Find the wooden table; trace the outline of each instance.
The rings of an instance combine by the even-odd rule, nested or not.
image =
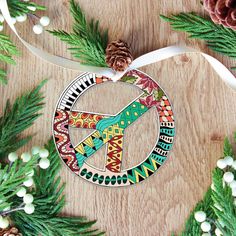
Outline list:
[[[226,134],[231,136],[236,129],[236,109],[235,104],[236,94],[224,84],[203,57],[197,54],[187,54],[142,68],[158,82],[168,94],[173,105],[176,121],[176,139],[168,161],[156,174],[140,184],[131,187],[121,188],[104,188],[89,183],[76,176],[64,167],[61,172],[61,177],[66,183],[66,189],[67,205],[64,210],[65,214],[87,216],[90,220],[97,219],[96,227],[106,231],[106,235],[155,236],[170,235],[172,231],[180,231],[192,208],[202,197],[211,182],[211,171],[216,164],[216,160],[222,155],[223,140]],[[160,20],[159,14],[195,11],[203,14],[203,9],[199,1],[131,0],[108,1],[104,0],[80,0],[81,5],[89,18],[99,19],[103,28],[109,28],[110,40],[121,38],[131,44],[135,56],[167,45],[183,43],[213,55],[229,67],[235,63],[209,51],[202,42],[187,39],[185,34],[172,31],[169,24]],[[24,91],[36,85],[44,78],[49,78],[49,82],[43,88],[46,98],[46,104],[43,115],[26,133],[38,133],[24,150],[28,150],[33,145],[38,144],[42,145],[52,135],[52,116],[58,97],[71,80],[81,72],[63,69],[45,62],[34,56],[26,50],[13,34],[12,38],[22,52],[22,57],[17,57],[17,66],[8,66],[9,82],[7,86],[0,86],[1,101],[0,105],[1,111],[7,98],[14,99]],[[117,83],[92,89],[77,103],[79,108],[94,111],[113,114],[119,110],[138,94],[137,90],[131,87],[122,86]],[[157,135],[154,113],[146,115],[133,126],[129,128],[125,142],[124,168],[140,162],[151,149]],[[66,49],[66,45],[47,33],[37,36],[31,32],[32,25],[28,22],[17,26],[22,36],[29,42],[51,53],[70,58],[70,54]],[[72,22],[69,12],[69,0],[56,0],[44,2],[48,8],[47,13],[53,21],[49,28],[70,30]],[[101,166],[104,149],[97,153],[91,162]],[[77,129],[74,133],[74,138],[82,138],[87,134],[84,130],[79,133]],[[112,93],[116,100],[110,99]]]

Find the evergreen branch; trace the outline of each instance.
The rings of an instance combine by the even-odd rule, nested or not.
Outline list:
[[[0,34],[0,61],[10,64],[15,64],[15,60],[13,58],[14,55],[19,55],[19,52],[15,45],[11,42],[8,36],[3,34]],[[6,83],[7,82],[6,77],[6,72],[2,69],[0,69],[0,82]]]
[[[39,5],[33,2],[29,1],[13,0],[7,0],[8,5],[10,13],[12,17],[20,16],[21,15],[30,13],[34,13],[35,12],[31,10],[27,7],[35,7],[37,11],[38,10],[44,10],[46,9],[45,6]]]
[[[197,235],[201,235],[201,229],[199,223],[195,220],[194,216],[194,212],[199,211],[203,211],[208,213],[211,219],[215,219],[215,215],[211,207],[213,203],[211,196],[212,191],[211,188],[209,188],[202,201],[199,202],[195,207],[193,211],[190,215],[185,224],[185,228],[184,229],[181,233],[180,235],[182,236]]]
[[[85,16],[80,7],[78,3],[77,5],[74,0],[70,0],[71,8],[71,13],[74,19],[73,30],[72,34],[61,30],[48,31],[58,38],[66,43],[72,47],[68,49],[72,51],[72,55],[80,60],[81,63],[96,66],[106,67],[105,58],[105,51],[108,41],[108,32],[107,30],[103,33],[100,32],[99,27],[99,22],[92,19],[90,22],[87,22]]]
[[[224,223],[225,227],[224,228],[224,236],[228,235],[228,236],[236,234],[236,219],[235,208],[233,204],[232,192],[230,187],[228,186],[223,187],[223,180],[222,182],[223,175],[223,171],[216,168],[213,172],[213,181],[215,190],[213,191],[212,192],[212,199],[214,203],[212,207],[219,221],[225,222]]]
[[[178,31],[182,31],[190,34],[189,38],[193,38],[205,40],[207,42],[207,46],[213,50],[217,52],[228,56],[236,59],[236,31],[225,27],[221,25],[216,24],[210,20],[204,18],[193,13],[182,13],[168,17],[162,15],[160,16],[164,21],[169,22],[174,30]]]
[[[43,102],[42,104],[43,98],[42,94],[40,91],[41,87],[45,84],[46,80],[44,80],[36,88],[29,92],[28,92],[17,98],[13,105],[10,105],[10,102],[8,100],[4,112],[0,119],[0,157],[4,157],[6,155],[10,152],[12,152],[16,150],[20,147],[26,144],[31,138],[31,136],[23,137],[23,138],[19,136],[22,132],[33,124],[33,123],[41,114],[37,113],[43,108]]]
[[[35,188],[32,189],[31,193],[34,197],[35,212],[33,214],[29,215],[22,211],[16,211],[11,214],[11,218],[16,226],[20,229],[21,233],[26,236],[34,236],[38,235],[49,236],[69,236],[76,235],[80,236],[84,235],[104,235],[96,230],[91,229],[91,227],[96,221],[88,221],[83,217],[66,217],[57,215],[61,212],[62,207],[64,207],[65,203],[63,192],[64,186],[58,176],[58,172],[61,167],[60,159],[55,148],[55,145],[51,139],[45,147],[49,150],[50,167],[46,170],[39,169],[34,178]],[[15,201],[19,201],[16,197]]]
[[[7,0],[8,8],[9,6],[10,15],[13,17],[20,16],[24,14],[34,14],[34,11],[29,7],[34,7],[36,11],[37,10],[43,10],[47,9],[43,6],[42,6],[30,1],[14,0]],[[14,55],[18,55],[20,54],[18,50],[14,44],[11,41],[7,35],[1,34],[0,35],[0,62],[3,62],[9,64],[15,64],[15,60],[13,58]],[[7,84],[7,82],[6,78],[7,74],[5,70],[1,69],[0,70],[0,83]],[[2,24],[1,22],[0,25]]]
[[[236,208],[234,204],[234,199],[232,195],[232,191],[230,186],[223,183],[223,179],[224,171],[218,168],[214,168],[212,177],[213,179],[213,184],[208,190],[203,200],[198,203],[190,215],[186,222],[184,230],[180,234],[181,236],[198,235],[202,235],[201,223],[197,222],[194,216],[195,212],[201,211],[205,212],[207,217],[207,221],[211,223],[211,235],[216,235],[212,232],[214,232],[216,228],[220,229],[224,236],[236,235]],[[226,138],[224,142],[224,156],[229,156],[233,157],[233,150],[228,138]],[[233,168],[229,167],[226,171],[232,171]],[[236,172],[234,169],[234,176],[236,176]],[[235,135],[235,141],[236,139],[236,133]]]
[[[16,202],[10,201],[9,201],[16,193],[18,189],[28,177],[28,176],[25,174],[30,172],[35,166],[37,159],[33,157],[30,161],[25,164],[20,159],[11,164],[13,165],[7,164],[3,167],[2,163],[1,165],[0,163],[0,200],[1,198],[0,207],[0,212],[2,212],[6,207],[10,206]],[[15,207],[17,206],[12,206]],[[3,214],[5,213],[4,211]]]

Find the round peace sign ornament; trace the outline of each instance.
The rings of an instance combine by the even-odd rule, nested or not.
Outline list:
[[[122,82],[132,84],[144,92],[118,113],[114,115],[105,115],[88,112],[79,112],[72,109],[78,98],[88,89],[98,84],[110,82],[111,79],[104,77],[100,77],[93,73],[85,73],[74,79],[64,91],[61,96],[56,107],[53,128],[55,144],[61,157],[68,167],[77,175],[90,182],[100,185],[112,187],[133,185],[146,179],[158,170],[167,158],[168,153],[172,147],[175,134],[175,128],[173,112],[168,97],[155,81],[143,72],[136,70],[131,70],[124,75],[120,80]],[[138,165],[128,169],[122,169],[121,165],[123,157],[123,140],[125,129],[131,125],[152,108],[154,108],[158,114],[159,122],[157,121],[159,128],[159,134],[155,145],[148,156]],[[106,161],[104,169],[99,169],[87,163],[87,159],[105,145],[107,146]],[[70,138],[69,127],[90,129],[94,131],[77,145],[72,145]]]

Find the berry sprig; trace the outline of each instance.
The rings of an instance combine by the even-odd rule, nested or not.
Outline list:
[[[33,23],[33,27],[32,28],[34,33],[38,35],[39,34],[40,34],[44,31],[44,27],[47,27],[50,23],[50,19],[48,16],[44,16],[40,17],[35,14],[35,11],[38,10],[36,3],[35,5],[31,5],[25,6],[26,8],[24,12],[22,12],[14,17],[11,17],[11,20],[13,24],[19,23],[23,23],[24,22],[28,19]],[[2,14],[0,14],[0,31],[3,31],[4,27],[4,25],[3,25],[5,20]]]
[[[35,210],[35,207],[33,203],[34,197],[31,191],[30,191],[34,184],[33,176],[37,170],[37,168],[46,169],[50,166],[50,162],[48,158],[49,152],[47,149],[36,146],[32,148],[31,153],[27,152],[22,153],[20,157],[14,151],[8,155],[9,165],[7,165],[7,173],[6,168],[0,169],[0,173],[2,173],[3,177],[3,181],[8,181],[9,177],[15,175],[16,180],[20,178],[23,180],[16,185],[13,184],[14,188],[11,191],[10,196],[5,196],[4,187],[0,193],[0,209],[3,208],[0,212],[0,228],[4,229],[8,227],[10,223],[8,217],[12,212],[19,211],[23,210],[26,214],[33,214]],[[32,165],[29,165],[30,169],[25,173],[23,177],[17,174],[17,170],[26,166],[26,164],[32,162]],[[22,199],[22,203],[18,206],[11,206],[15,203],[9,201],[10,197],[15,195]]]
[[[235,177],[233,172],[236,170],[236,160],[234,160],[232,156],[226,156],[223,158],[218,160],[217,163],[217,168],[223,171],[223,177],[222,179],[223,187],[229,186],[231,190],[232,196],[233,199],[234,197],[234,203],[236,206],[236,182]],[[223,232],[217,226],[217,225],[221,224],[220,225],[223,229],[225,226],[221,220],[217,219],[218,220],[213,220],[209,217],[207,216],[206,212],[202,211],[196,211],[194,215],[195,220],[199,223],[202,231],[203,232],[202,236],[211,236],[209,235],[223,236]],[[222,211],[222,210],[221,206],[215,203],[214,207],[220,211]],[[212,191],[216,191],[214,184],[212,182],[211,187]]]

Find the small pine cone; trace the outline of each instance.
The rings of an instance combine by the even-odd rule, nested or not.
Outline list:
[[[15,227],[12,227],[4,230],[0,230],[0,236],[23,236],[20,232],[19,234],[19,230]]]
[[[106,62],[108,66],[116,71],[123,71],[130,65],[133,60],[130,49],[127,43],[121,40],[118,40],[114,41],[109,44],[108,45],[106,49]]]
[[[204,0],[204,6],[207,11],[208,11],[213,22],[214,22],[217,24],[221,24],[232,29],[236,30],[236,1],[234,0]]]

